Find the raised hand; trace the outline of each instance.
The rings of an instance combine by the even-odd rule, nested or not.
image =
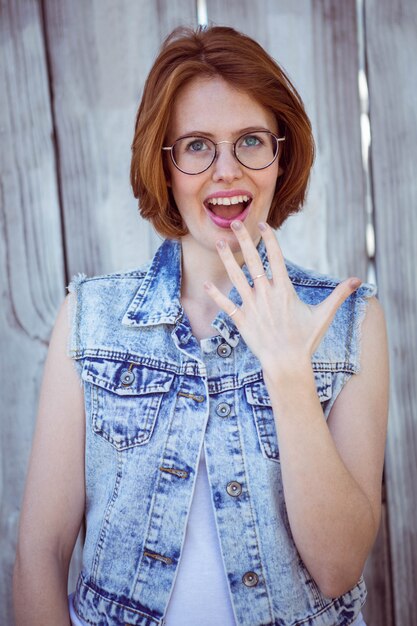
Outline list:
[[[240,309],[212,283],[205,283],[205,289],[219,307],[232,317],[239,331],[250,349],[259,359],[264,371],[277,372],[277,368],[294,372],[303,364],[310,363],[312,354],[316,349],[340,306],[362,283],[359,278],[350,278],[340,283],[326,299],[316,306],[309,305],[300,300],[289,278],[282,253],[272,229],[262,222],[259,226],[265,244],[273,279],[267,277],[257,250],[244,224],[238,220],[231,224],[241,248],[245,262],[254,281],[255,286],[251,287],[228,245],[223,239],[217,243],[218,251],[232,284],[236,287],[243,301]]]

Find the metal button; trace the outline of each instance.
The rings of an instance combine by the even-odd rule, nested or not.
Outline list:
[[[218,346],[217,351],[218,355],[223,358],[230,356],[232,349],[230,345],[226,343],[222,343]]]
[[[227,484],[226,490],[229,495],[234,497],[239,496],[242,492],[242,487],[240,483],[236,481],[232,481]]]
[[[124,386],[128,386],[132,384],[135,379],[135,375],[131,370],[127,370],[122,373],[121,378],[121,384]]]
[[[222,402],[217,405],[216,410],[217,415],[221,417],[226,417],[230,414],[231,410],[231,409],[230,405],[224,402]]]
[[[259,577],[256,573],[252,571],[248,571],[243,575],[242,580],[244,584],[248,587],[253,587],[257,585],[259,581]]]

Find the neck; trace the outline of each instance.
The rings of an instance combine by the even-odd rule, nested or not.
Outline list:
[[[216,249],[202,249],[201,246],[196,246],[193,240],[186,236],[181,239],[182,253],[182,277],[181,298],[187,300],[197,300],[213,309],[214,304],[210,297],[206,294],[204,287],[204,282],[208,281],[213,283],[222,293],[227,294],[230,290],[232,285],[224,266]],[[243,265],[243,259],[237,258],[238,264]]]

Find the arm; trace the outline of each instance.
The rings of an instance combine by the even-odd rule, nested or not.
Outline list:
[[[324,594],[331,597],[343,594],[357,583],[378,531],[381,506],[381,483],[387,423],[388,389],[388,358],[384,316],[377,300],[371,298],[362,328],[361,371],[350,378],[336,400],[326,424],[316,392],[310,364],[298,370],[297,376],[285,381],[274,375],[265,378],[271,397],[280,444],[280,453],[285,499],[293,537],[304,563]]]
[[[85,499],[84,474],[84,433],[85,425],[83,391],[73,363],[66,353],[69,331],[68,296],[60,309],[51,338],[42,381],[36,426],[21,514],[17,549],[13,580],[13,592],[16,626],[70,626],[67,596],[68,568],[74,545],[83,519]]]
[[[272,404],[279,441],[283,485],[289,520],[295,543],[303,561],[324,595],[332,597],[343,594],[357,583],[378,530],[380,514],[381,480],[387,421],[388,362],[384,317],[376,299],[370,302],[362,328],[362,353],[361,372],[350,379],[337,398],[326,425],[315,387],[311,358],[339,307],[360,284],[359,279],[349,279],[339,284],[323,302],[315,306],[306,305],[298,297],[289,279],[282,254],[272,230],[264,224],[261,228],[273,276],[272,282],[266,277],[255,246],[243,224],[232,224],[251,275],[259,278],[251,288],[227,244],[220,245],[218,249],[230,279],[242,296],[242,306],[236,311],[234,304],[212,284],[204,285],[212,299],[232,317],[248,346],[259,359]]]

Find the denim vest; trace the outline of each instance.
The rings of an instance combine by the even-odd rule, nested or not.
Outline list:
[[[358,614],[367,596],[363,578],[345,595],[330,599],[323,596],[301,560],[292,537],[285,504],[275,421],[259,362],[246,345],[231,319],[221,311],[213,323],[218,334],[208,341],[212,347],[203,354],[180,303],[181,267],[181,247],[178,241],[165,240],[145,269],[90,278],[78,274],[69,286],[73,307],[69,354],[75,361],[84,389],[86,417],[86,533],[82,567],[74,598],[74,607],[84,622],[97,626],[162,626],[180,559],[202,445],[204,445],[213,506],[229,590],[237,623],[242,626],[349,626]],[[362,285],[341,307],[312,359],[318,396],[326,419],[336,398],[349,377],[359,371],[360,326],[366,307],[366,298],[376,293],[374,286]],[[287,262],[288,274],[300,298],[309,304],[317,304],[335,288],[337,281]],[[266,271],[270,271],[263,241],[257,246]],[[229,296],[239,306],[240,296],[234,288]],[[253,284],[246,267],[243,268],[249,282]]]

